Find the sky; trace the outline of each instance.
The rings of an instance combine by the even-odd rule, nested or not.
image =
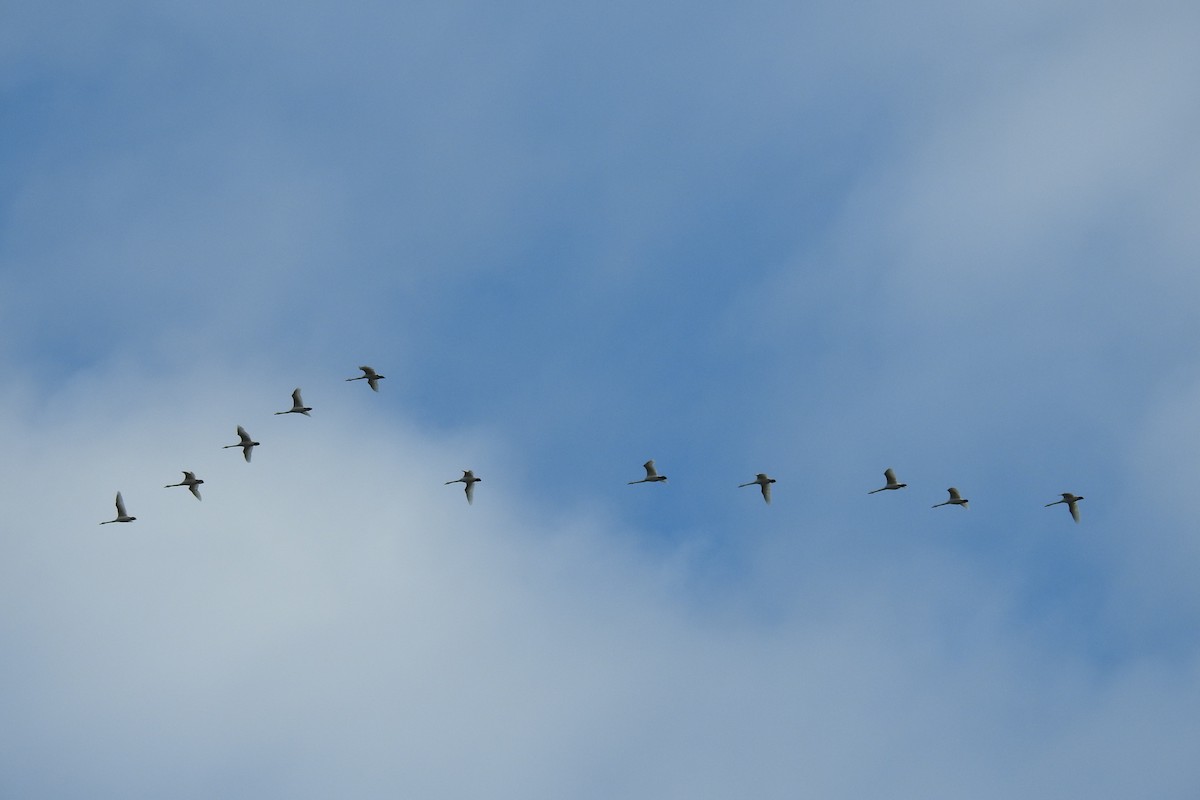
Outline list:
[[[7,513],[0,529],[0,795],[27,798],[495,797],[650,798],[1194,798],[1200,789],[1200,497],[1191,484],[1200,467],[1200,268],[1200,8],[1185,2],[676,3],[280,2],[77,2],[0,3],[0,470]],[[260,442],[249,465],[231,448],[240,424]],[[174,487],[185,469],[204,479],[202,502]],[[363,363],[386,375],[377,394],[352,378]],[[313,414],[277,416],[299,385]],[[471,506],[454,480],[467,468],[482,478]],[[760,471],[777,479],[769,507],[749,482]],[[107,526],[119,490],[137,522]],[[632,486],[650,457],[669,481]],[[891,466],[908,488],[871,495]],[[971,508],[930,508],[958,486]],[[1082,494],[1080,525],[1054,499]]]

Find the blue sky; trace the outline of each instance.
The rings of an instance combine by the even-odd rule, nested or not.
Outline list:
[[[26,4],[0,14],[0,398],[7,518],[0,544],[0,787],[19,797],[796,797],[1194,797],[1200,782],[1200,612],[1197,472],[1200,213],[1200,12],[1186,4],[743,4],[735,8],[659,2],[607,6],[262,2]],[[206,480],[203,503],[163,487],[187,468]],[[263,443],[248,466],[230,449],[239,423]],[[99,528],[120,489],[138,522]],[[1085,496],[1080,526],[1049,502],[1066,490]],[[467,467],[483,478],[470,508],[450,480]],[[377,395],[348,379],[362,363],[388,376]],[[762,470],[779,479],[769,508],[745,482]],[[276,417],[300,385],[313,418]],[[650,457],[671,481],[628,487]],[[890,465],[910,487],[868,497]],[[972,507],[930,509],[953,484]]]

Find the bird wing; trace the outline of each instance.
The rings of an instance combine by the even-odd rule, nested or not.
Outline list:
[[[958,489],[954,487],[950,487],[948,490],[951,500],[960,500],[961,496]]]
[[[199,500],[202,500],[198,486],[198,485],[193,483],[189,487],[189,489],[194,496]]]
[[[239,425],[237,428],[237,432],[240,439],[243,444],[250,442],[251,438],[247,432],[244,427]]]
[[[1072,517],[1077,524],[1080,520],[1080,515],[1078,507],[1076,501],[1071,501],[1067,503]]]
[[[475,483],[468,481],[465,486],[465,493],[469,504],[473,504],[473,499],[474,489]]]
[[[369,378],[367,379],[377,377],[377,373],[372,367],[368,366],[360,366],[359,369],[364,373],[364,377]]]
[[[118,517],[122,517],[127,516],[127,514],[121,493],[119,491],[116,495],[115,501]]]
[[[770,504],[771,500],[771,484],[768,482],[763,482],[761,485],[761,489],[763,497],[766,503]]]
[[[657,477],[658,475],[655,467],[655,463],[653,459],[649,459],[644,465],[648,478],[653,477]]]
[[[300,388],[296,388],[292,393],[293,405],[294,408],[299,408],[304,406],[301,396],[301,392]]]
[[[897,483],[896,476],[893,469],[887,468],[884,473],[886,480],[888,484],[892,484]]]

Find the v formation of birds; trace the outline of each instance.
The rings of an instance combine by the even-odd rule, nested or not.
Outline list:
[[[239,441],[223,448],[241,448],[245,461],[250,462],[253,448],[261,445],[239,424],[236,429]],[[475,485],[483,480],[469,470],[463,470],[462,477],[445,482],[445,485],[463,483],[467,503],[473,504]],[[771,503],[771,485],[778,481],[764,473],[758,473],[754,479],[737,487],[759,486],[765,504]],[[183,481],[167,485],[163,488],[186,487],[198,501],[202,499],[198,487],[205,482],[190,471],[183,471]],[[1085,498],[1063,491],[1061,499],[1045,504],[1045,508],[1064,503],[1076,524],[1080,521],[1078,502]],[[645,483],[665,483],[668,476],[658,473],[654,459],[649,459],[643,466],[646,474],[643,479],[628,481],[629,485]],[[304,404],[299,387],[292,392],[292,408],[274,413],[275,415],[298,414],[309,416],[312,408]],[[349,381],[366,380],[373,391],[379,392],[379,381],[386,378],[369,366],[360,366],[363,375],[345,379]],[[117,491],[115,501],[117,516],[100,524],[133,522],[138,518],[128,515],[121,492]],[[885,486],[867,492],[869,494],[906,488],[908,484],[899,482],[893,469],[888,467],[884,472]],[[969,502],[956,487],[949,487],[948,499],[931,507],[953,505],[967,510]]]

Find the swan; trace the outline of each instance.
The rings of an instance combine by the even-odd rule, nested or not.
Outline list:
[[[771,501],[771,492],[770,485],[777,481],[763,473],[758,473],[755,480],[738,486],[742,488],[753,485],[760,485],[763,498],[768,505]]]
[[[312,410],[311,407],[306,407],[303,403],[301,396],[301,392],[300,388],[296,388],[292,393],[293,407],[287,411],[279,412],[273,412],[277,415],[296,413],[302,414],[306,416],[310,416],[308,412]]]
[[[1080,518],[1079,510],[1076,503],[1086,498],[1080,496],[1076,496],[1071,493],[1067,492],[1061,494],[1062,499],[1046,504],[1045,507],[1049,507],[1058,504],[1067,504],[1071,515],[1075,522],[1079,524]]]
[[[667,476],[663,475],[659,475],[655,467],[655,461],[652,459],[645,462],[644,466],[646,473],[646,477],[640,480],[627,482],[630,485],[646,482],[666,482]]]
[[[907,484],[897,482],[896,476],[893,469],[887,468],[884,473],[887,485],[875,490],[869,491],[868,494],[875,493],[886,490],[896,490],[901,488],[905,488]]]
[[[125,507],[121,493],[118,491],[115,498],[115,503],[117,514],[115,519],[102,522],[99,524],[108,524],[116,522],[124,523],[136,520],[136,517],[128,515]]]
[[[199,491],[198,486],[204,483],[204,480],[196,478],[195,473],[188,471],[183,471],[184,480],[176,484],[167,485],[163,488],[170,488],[182,486],[188,487],[191,492],[198,500],[202,499]]]
[[[224,446],[223,449],[227,449],[237,447],[241,447],[243,450],[245,462],[251,462],[251,452],[253,447],[259,446],[259,442],[253,440],[242,426],[237,426],[237,432],[241,441],[235,444]]]
[[[943,503],[935,504],[932,508],[951,504],[960,506],[964,508],[968,507],[968,500],[961,497],[958,489],[954,487],[950,487],[948,490],[949,494],[949,499]]]
[[[468,503],[473,504],[474,485],[482,480],[482,479],[475,476],[472,470],[463,470],[463,476],[455,480],[445,482],[444,486],[459,482],[465,483],[465,492]]]
[[[360,366],[359,369],[365,374],[349,379],[345,379],[346,381],[367,380],[369,385],[373,391],[378,392],[378,381],[387,377],[380,375],[370,366]]]

